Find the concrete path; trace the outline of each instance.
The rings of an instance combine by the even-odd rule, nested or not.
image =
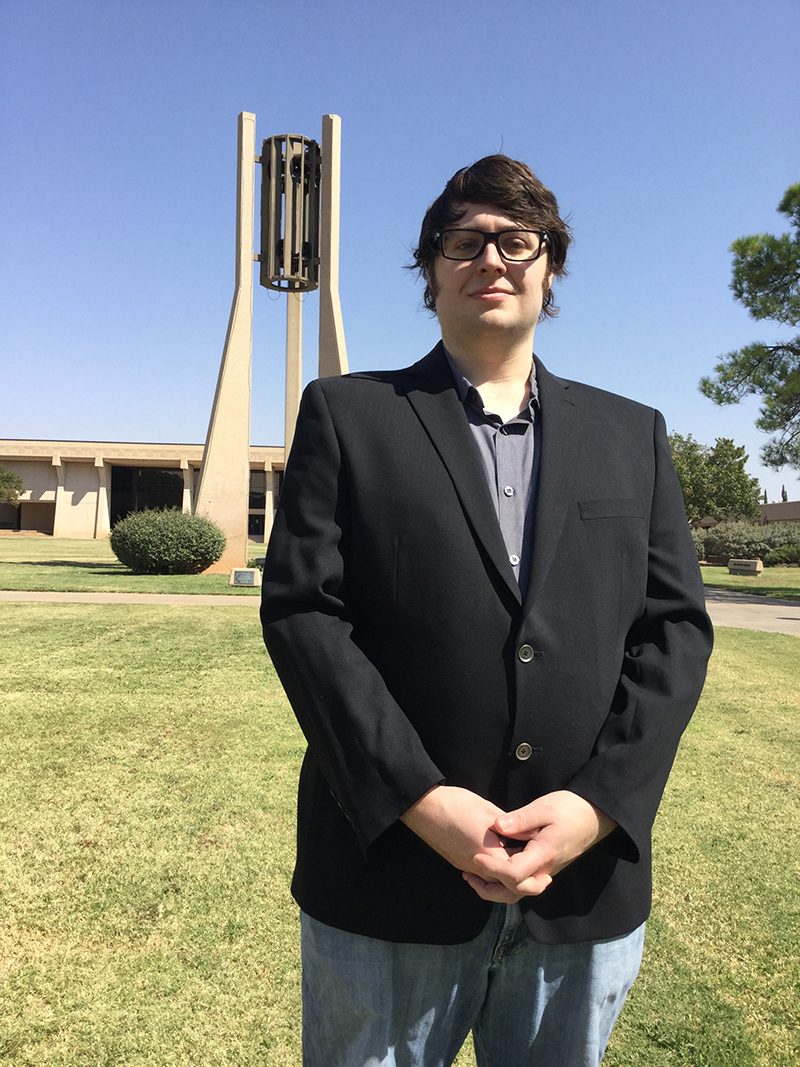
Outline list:
[[[780,600],[749,594],[743,594],[713,589],[706,589],[707,608],[715,626],[752,629],[800,636],[800,602]],[[252,595],[182,595],[134,593],[77,593],[0,591],[0,601],[57,602],[100,604],[164,604],[197,607],[221,607],[242,606],[254,609],[260,605],[260,597]]]
[[[800,602],[774,599],[763,596],[730,592],[723,590],[706,588],[706,604],[708,612],[715,626],[749,629],[789,634],[795,636],[800,636]]]
[[[51,592],[21,592],[0,590],[0,602],[9,601],[76,603],[101,604],[149,604],[203,607],[248,605],[254,608],[260,606],[260,596],[249,594],[215,595],[132,593]]]

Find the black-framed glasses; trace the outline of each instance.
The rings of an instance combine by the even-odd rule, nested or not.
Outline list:
[[[549,237],[546,231],[511,229],[491,233],[472,229],[454,229],[442,231],[436,235],[436,242],[443,257],[447,259],[465,261],[477,259],[482,255],[488,242],[494,244],[503,259],[510,262],[527,262],[536,260],[549,245]]]

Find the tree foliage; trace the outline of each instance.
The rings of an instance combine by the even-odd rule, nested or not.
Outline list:
[[[20,476],[9,471],[0,464],[0,503],[13,505],[17,504],[19,497],[23,491],[23,481]]]
[[[704,377],[700,383],[701,392],[719,405],[737,403],[749,394],[759,395],[763,402],[756,424],[759,429],[777,435],[762,449],[762,459],[767,466],[777,469],[786,464],[800,470],[800,334],[789,340],[773,344],[758,342],[728,353],[716,366],[714,377]],[[788,217],[795,232],[779,235],[763,234],[741,237],[732,243],[733,263],[731,288],[737,301],[743,304],[755,320],[768,319],[792,326],[800,326],[800,182],[788,188],[778,207],[779,212]]]
[[[757,479],[746,474],[745,465],[748,457],[743,446],[737,446],[729,438],[718,438],[713,447],[701,444],[689,434],[685,437],[673,432],[669,437],[673,461],[681,484],[688,520],[695,521],[709,516],[719,520],[745,518],[754,519],[760,517],[760,487]]]

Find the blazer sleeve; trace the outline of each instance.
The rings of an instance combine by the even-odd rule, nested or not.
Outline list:
[[[654,427],[655,470],[649,532],[645,609],[627,633],[619,681],[609,714],[597,738],[591,757],[566,787],[586,798],[616,821],[620,828],[602,845],[633,861],[649,853],[650,832],[682,735],[700,698],[713,641],[712,625],[705,609],[704,589],[688,525],[680,486],[673,466],[663,417],[656,411]]]
[[[265,642],[314,758],[338,802],[350,821],[363,851],[430,788],[445,778],[428,756],[417,733],[388,690],[376,668],[355,641],[347,603],[347,557],[352,517],[348,473],[323,383],[315,381],[304,393],[264,568],[261,614]]]

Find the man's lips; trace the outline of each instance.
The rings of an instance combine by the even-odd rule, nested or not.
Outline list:
[[[481,299],[495,299],[513,295],[510,291],[501,289],[494,287],[486,287],[473,291],[470,295],[471,297]]]

